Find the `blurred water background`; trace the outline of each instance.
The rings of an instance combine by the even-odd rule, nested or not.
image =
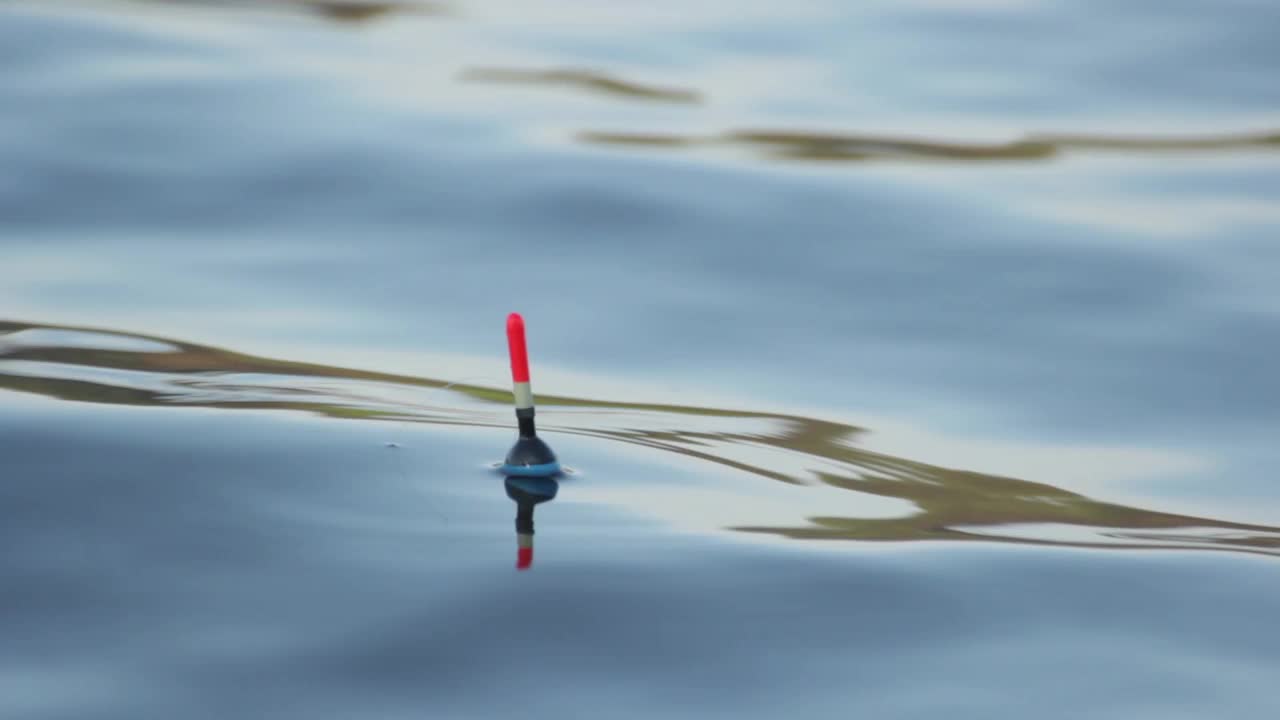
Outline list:
[[[1269,629],[1280,593],[1280,484],[1276,483],[1280,336],[1280,6],[1272,2],[957,0],[618,3],[462,0],[434,3],[6,0],[0,10],[0,716],[8,718],[835,717],[1184,718],[1273,716],[1280,653]],[[526,315],[543,433],[573,471],[537,510],[537,559],[531,572],[516,573],[512,518],[531,498],[492,470],[514,437],[502,326],[509,310]]]

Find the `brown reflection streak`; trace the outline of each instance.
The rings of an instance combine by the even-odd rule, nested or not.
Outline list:
[[[909,501],[918,509],[912,516],[890,518],[812,517],[793,525],[736,527],[737,531],[811,540],[911,541],[928,540],[1007,542],[1081,547],[1214,549],[1280,555],[1280,528],[1167,513],[1099,501],[1044,483],[950,469],[873,452],[851,444],[864,430],[847,424],[790,415],[655,404],[609,402],[556,396],[539,396],[540,406],[608,410],[577,421],[573,413],[547,413],[543,426],[548,431],[599,438],[685,455],[795,485],[822,484],[855,492]],[[459,426],[509,426],[507,418],[420,407],[406,408],[348,406],[331,398],[308,401],[305,389],[286,385],[288,377],[272,389],[288,396],[288,400],[226,400],[182,398],[184,386],[211,373],[250,373],[355,380],[423,387],[445,387],[448,381],[256,357],[164,338],[71,327],[0,321],[0,359],[179,375],[166,381],[171,393],[82,380],[5,374],[0,364],[0,388],[74,401],[129,405],[172,405],[305,411],[335,418],[387,419]],[[173,352],[140,352],[59,347],[4,346],[4,334],[40,328],[90,332],[171,344]],[[757,446],[794,453],[840,469],[799,476],[717,454],[716,446]],[[681,419],[694,416],[770,421],[774,427],[770,432],[729,432],[681,428]],[[1097,530],[1098,541],[1062,541],[1017,534],[1020,524],[1071,526]],[[504,404],[511,402],[510,392],[470,385],[453,385],[451,389],[477,399]],[[665,423],[659,430],[634,427],[640,418]],[[235,391],[234,384],[222,384],[221,389]]]
[[[701,103],[701,95],[694,91],[676,88],[657,87],[621,80],[606,74],[589,70],[571,69],[529,70],[505,68],[473,68],[464,71],[460,76],[462,81],[524,85],[543,85],[574,88],[594,93],[633,99],[681,103]]]
[[[798,131],[767,131],[747,130],[701,136],[691,135],[583,131],[574,136],[581,143],[641,147],[683,148],[706,147],[730,147],[747,149],[769,159],[799,161],[844,161],[903,160],[972,161],[1043,160],[1071,151],[1164,153],[1247,149],[1280,150],[1280,133],[1233,134],[1196,137],[1138,137],[1067,135],[1031,135],[1008,143],[980,144],[947,142],[871,135],[817,133]]]
[[[399,9],[396,5],[381,3],[329,2],[309,2],[305,5],[314,10],[319,14],[333,20],[344,22],[364,22],[387,14]]]
[[[271,8],[308,11],[335,22],[358,24],[393,14],[436,15],[447,13],[445,6],[431,2],[387,2],[352,0],[137,0],[153,4],[203,6],[242,9],[256,9]]]

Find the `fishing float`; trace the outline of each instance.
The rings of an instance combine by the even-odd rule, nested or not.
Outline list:
[[[549,477],[560,473],[561,467],[554,453],[546,443],[536,435],[534,400],[531,387],[524,321],[519,313],[511,313],[507,319],[507,332],[513,383],[513,394],[519,437],[508,453],[500,471],[509,476],[538,477]]]

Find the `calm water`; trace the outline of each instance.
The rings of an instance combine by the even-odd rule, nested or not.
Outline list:
[[[0,5],[0,718],[806,717],[1205,718],[1275,716],[1280,537],[1280,385],[1273,360],[1280,355],[1280,5],[1270,2],[1040,2],[1036,0],[738,3],[460,2],[428,4],[17,0]],[[555,484],[507,484],[493,468],[513,439],[502,322],[512,309],[527,316],[543,434],[573,471]],[[517,573],[515,516],[536,521],[535,566]]]

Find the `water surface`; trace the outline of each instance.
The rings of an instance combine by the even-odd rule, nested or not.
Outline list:
[[[1277,654],[1263,629],[1274,611],[1280,508],[1274,429],[1280,421],[1277,231],[1280,227],[1280,64],[1274,3],[837,2],[648,4],[51,1],[0,2],[0,353],[1,715],[20,717],[270,717],[707,716],[1222,717],[1274,715]],[[515,571],[517,499],[492,468],[513,438],[501,324],[512,309],[527,316],[542,429],[572,471],[535,510],[536,559],[530,572]]]

